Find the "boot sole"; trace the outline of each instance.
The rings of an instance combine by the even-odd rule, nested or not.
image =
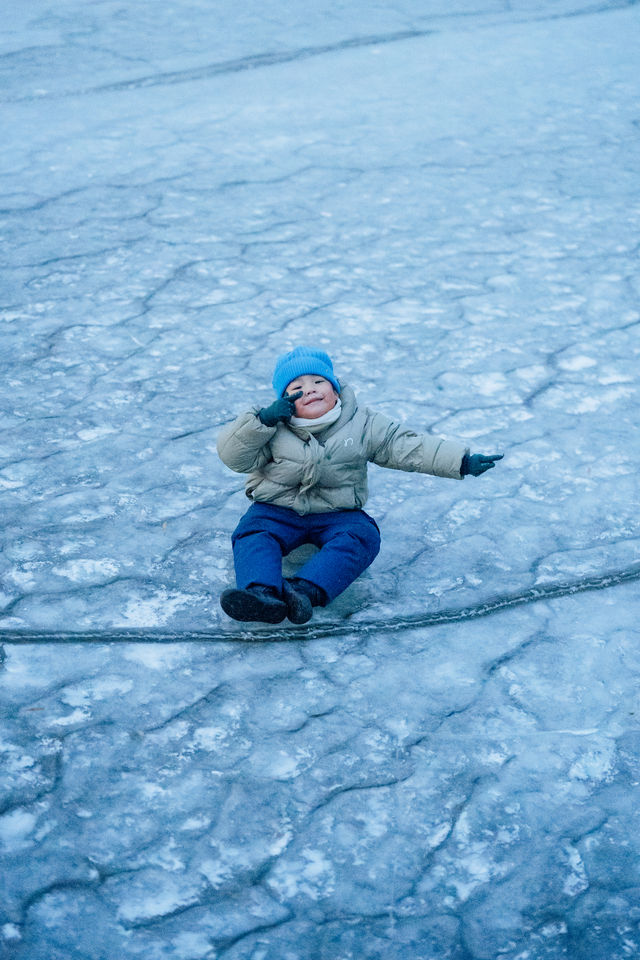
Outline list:
[[[267,603],[247,590],[229,588],[220,595],[220,603],[223,610],[232,619],[243,622],[262,622],[274,624],[281,623],[287,615],[287,608],[284,602],[278,601]]]

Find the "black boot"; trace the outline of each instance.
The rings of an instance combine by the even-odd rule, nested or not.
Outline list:
[[[326,605],[327,599],[324,590],[311,582],[301,578],[292,578],[284,581],[284,598],[287,605],[287,615],[290,621],[297,624],[305,623],[312,617],[312,607]]]
[[[284,582],[283,596],[287,607],[287,616],[290,621],[295,624],[302,624],[307,622],[311,619],[312,613],[312,603],[308,596],[290,582],[286,580]]]
[[[222,608],[227,615],[236,620],[246,622],[264,622],[274,624],[282,622],[287,614],[287,606],[284,601],[280,599],[276,590],[272,587],[257,585],[252,585],[246,589],[230,588],[224,590],[220,597],[220,603]]]

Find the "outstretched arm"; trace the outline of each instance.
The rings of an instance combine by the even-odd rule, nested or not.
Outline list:
[[[487,455],[470,453],[469,448],[456,441],[443,439],[427,434],[417,434],[402,424],[394,421],[379,413],[372,413],[369,432],[370,442],[369,459],[382,466],[401,470],[422,472],[439,476],[461,479],[468,475],[478,476],[495,466],[495,462],[503,458],[503,454]]]
[[[465,445],[453,440],[447,440],[428,434],[418,434],[403,424],[392,420],[381,413],[368,411],[369,415],[367,437],[369,446],[368,459],[381,466],[411,472],[418,472],[461,480],[460,466],[464,455],[469,452]]]

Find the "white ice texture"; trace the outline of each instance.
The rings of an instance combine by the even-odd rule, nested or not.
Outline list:
[[[5,15],[0,43],[1,370],[0,747],[0,956],[24,960],[624,960],[640,956],[639,487],[640,10],[633,0],[383,0],[379,3],[83,0],[29,0]],[[269,401],[273,358],[300,342],[323,344],[362,401],[421,430],[466,441],[474,452],[506,454],[494,471],[462,483],[371,468],[369,509],[382,528],[383,549],[368,573],[307,627],[247,629],[225,619],[216,598],[233,577],[229,536],[246,505],[242,478],[223,467],[214,452],[218,427],[250,404]]]

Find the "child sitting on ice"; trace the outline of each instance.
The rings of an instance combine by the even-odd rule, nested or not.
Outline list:
[[[369,461],[384,467],[458,479],[470,474],[476,477],[492,467],[503,455],[471,455],[463,444],[417,433],[381,413],[359,406],[352,388],[336,379],[330,357],[322,350],[301,346],[278,358],[272,380],[277,398],[269,407],[249,409],[221,431],[217,442],[220,459],[234,471],[248,474],[245,493],[253,502],[231,536],[237,587],[224,590],[219,599],[223,610],[235,620],[280,623],[286,616],[295,625],[308,622],[314,606],[325,606],[341,593],[372,563],[380,548],[380,532],[374,520],[362,509],[367,499],[367,466]],[[291,579],[282,579],[282,558],[296,548],[309,542],[320,549]]]

